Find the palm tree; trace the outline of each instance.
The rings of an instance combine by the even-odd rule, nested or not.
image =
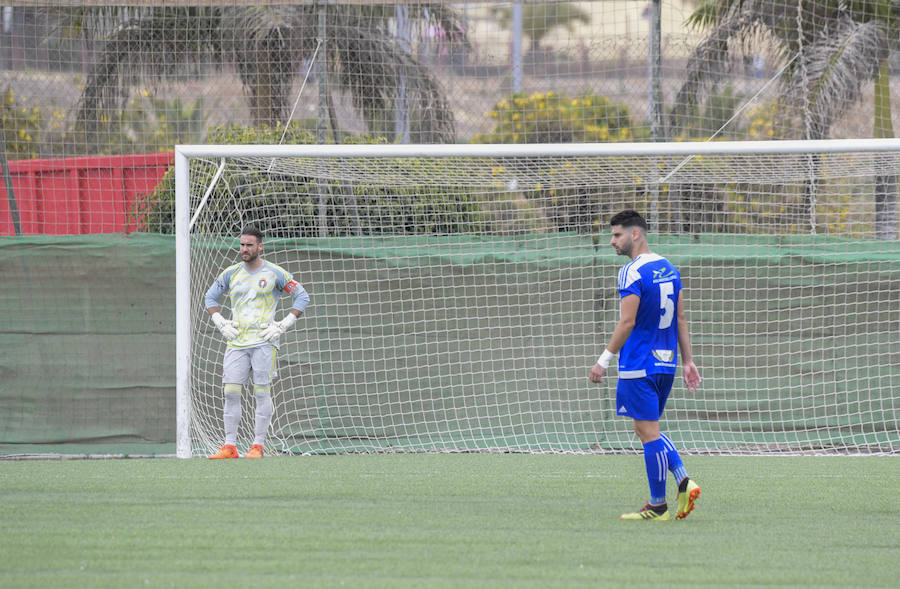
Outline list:
[[[237,5],[206,7],[107,8],[53,9],[53,16],[60,31],[104,39],[104,45],[91,69],[79,104],[78,121],[88,132],[95,131],[102,114],[114,108],[127,95],[128,87],[140,80],[172,78],[202,68],[233,64],[243,85],[255,126],[284,122],[290,113],[292,84],[301,71],[302,63],[323,51],[327,68],[323,82],[346,91],[374,134],[386,131],[381,121],[390,118],[403,79],[404,98],[411,112],[413,141],[448,142],[455,140],[454,118],[442,89],[431,74],[390,32],[391,6],[328,5],[325,24],[326,40],[321,42],[318,5]],[[451,30],[459,24],[457,14],[443,5],[415,5],[409,17],[419,23],[432,22]],[[331,128],[335,138],[340,134],[338,128]]]
[[[827,137],[833,122],[860,97],[862,84],[875,80],[875,112],[873,133],[875,137],[892,137],[888,63],[892,46],[897,46],[896,32],[900,27],[900,4],[897,0],[801,0],[797,3],[778,0],[704,0],[688,21],[691,25],[709,29],[707,35],[690,56],[685,79],[670,115],[670,124],[676,129],[728,69],[728,46],[765,36],[773,41],[786,65],[781,94],[784,103],[801,123],[800,136],[806,139],[819,139]],[[896,205],[896,178],[892,175],[876,178],[876,237],[892,239],[896,237],[896,224],[893,218]]]
[[[537,53],[541,48],[542,42],[550,32],[559,27],[564,27],[567,31],[572,32],[576,23],[589,24],[591,19],[589,14],[575,4],[566,2],[552,2],[548,3],[527,3],[522,8],[522,22],[523,35],[529,37],[529,53]],[[494,6],[491,11],[497,17],[500,25],[505,28],[509,28],[512,23],[512,9],[508,6]]]

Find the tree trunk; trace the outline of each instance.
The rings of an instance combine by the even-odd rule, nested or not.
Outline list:
[[[257,69],[253,74],[254,80],[253,84],[247,86],[250,96],[250,106],[252,122],[255,127],[261,127],[267,125],[272,125],[277,122],[279,118],[276,112],[275,101],[273,94],[274,81],[271,69],[268,63],[263,62],[258,65]]]
[[[875,177],[875,235],[877,239],[892,240],[897,239],[896,209],[897,205],[897,187],[896,176],[893,172]],[[874,99],[874,126],[873,135],[877,138],[894,138],[891,115],[889,62],[887,58],[882,61],[874,85],[875,94]]]

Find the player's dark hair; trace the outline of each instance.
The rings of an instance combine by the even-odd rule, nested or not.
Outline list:
[[[624,228],[641,227],[645,232],[648,231],[648,226],[644,218],[635,210],[624,210],[613,216],[610,220],[610,226],[614,226],[618,225]]]
[[[259,243],[263,243],[263,233],[257,228],[253,226],[247,226],[242,230],[241,235],[246,235],[255,237]]]

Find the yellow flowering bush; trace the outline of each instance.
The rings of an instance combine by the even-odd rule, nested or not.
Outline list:
[[[749,140],[767,140],[776,139],[776,122],[778,111],[777,102],[774,101],[748,111],[748,118],[749,122],[747,133]]]
[[[494,122],[494,128],[488,133],[476,135],[472,143],[567,143],[636,141],[635,128],[627,107],[591,92],[572,97],[556,92],[526,94],[514,94],[499,101],[488,115]],[[587,232],[596,218],[599,206],[595,187],[574,187],[568,177],[572,172],[569,162],[546,163],[549,168],[543,171],[551,178],[560,180],[526,186],[518,186],[513,190],[502,190],[497,199],[507,199],[509,203],[503,210],[523,228],[530,230]]]
[[[627,107],[613,102],[607,98],[588,92],[573,98],[557,92],[527,94],[517,93],[499,101],[487,115],[495,121],[494,127],[489,133],[479,134],[473,138],[472,143],[568,143],[630,141],[634,140],[634,127]]]
[[[2,127],[4,135],[6,152],[9,159],[31,159],[39,157],[38,141],[43,119],[41,109],[35,105],[29,105],[27,98],[17,98],[12,89],[6,89],[0,96],[2,103]]]
[[[74,125],[74,121],[62,109],[17,95],[12,88],[0,92],[0,116],[8,159],[31,159],[49,157],[89,155],[111,155],[168,151],[177,143],[199,143],[206,137],[207,115],[202,96],[193,101],[164,100],[151,97],[147,91],[140,91],[123,109],[101,116],[95,133],[89,134]]]

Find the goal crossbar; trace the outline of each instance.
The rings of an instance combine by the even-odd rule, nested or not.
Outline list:
[[[367,144],[281,145],[176,145],[175,152],[186,157],[228,157],[245,156],[268,157],[361,157],[384,158],[413,157],[524,157],[543,156],[547,157],[616,156],[673,156],[747,154],[850,153],[895,151],[900,149],[900,138],[756,141],[662,142],[534,144],[396,144],[374,145]]]

